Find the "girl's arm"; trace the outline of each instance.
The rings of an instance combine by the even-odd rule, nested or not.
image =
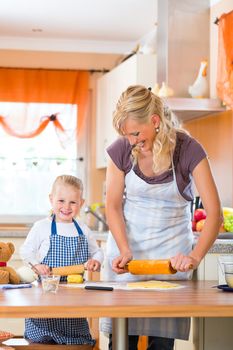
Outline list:
[[[38,259],[38,255],[39,247],[38,242],[39,244],[38,238],[39,240],[39,233],[35,224],[33,226],[29,232],[24,242],[20,248],[20,256],[22,260],[26,263],[30,263],[34,265],[39,264],[40,262]]]
[[[201,233],[196,245],[189,255],[190,256],[186,256],[179,254],[171,259],[172,266],[176,269],[180,271],[187,271],[191,263],[195,270],[199,264],[213,244],[219,232],[219,228],[223,220],[222,215],[221,205],[218,193],[210,168],[207,158],[204,158],[195,168],[193,172],[193,176],[196,187],[199,194],[205,210],[207,215],[204,226]]]
[[[87,238],[88,243],[89,257],[90,260],[96,260],[101,264],[103,263],[104,257],[103,249],[102,248],[98,246],[97,242],[91,231],[87,225],[81,224],[81,227],[83,231]]]
[[[110,158],[107,169],[106,182],[106,215],[109,228],[115,240],[120,252],[120,256],[113,260],[113,270],[118,273],[125,273],[124,267],[126,263],[132,259],[132,253],[130,248],[128,242],[126,235],[126,227],[123,214],[123,196],[125,184],[125,173],[119,169]]]

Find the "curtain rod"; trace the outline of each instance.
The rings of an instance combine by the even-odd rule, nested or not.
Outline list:
[[[58,71],[56,70],[65,71],[86,71],[92,73],[90,74],[97,73],[105,73],[109,72],[109,70],[104,68],[102,69],[71,69],[53,68],[42,68],[24,67],[0,67],[0,69],[16,69],[33,70],[43,70]]]

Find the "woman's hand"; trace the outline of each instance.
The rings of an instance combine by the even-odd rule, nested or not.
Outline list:
[[[176,270],[182,272],[186,272],[190,270],[190,269],[194,269],[193,270],[197,268],[200,262],[197,258],[195,258],[190,255],[187,256],[180,253],[170,259],[172,267]]]
[[[94,259],[89,259],[85,264],[85,268],[89,271],[99,271],[101,266],[100,262]]]
[[[113,260],[112,265],[112,270],[118,274],[122,274],[128,272],[125,266],[128,262],[132,260],[133,257],[131,252],[127,252],[123,254],[122,254]]]

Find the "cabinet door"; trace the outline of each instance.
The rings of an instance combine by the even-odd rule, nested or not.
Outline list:
[[[233,318],[203,318],[203,335],[204,333],[203,342],[203,349],[208,350],[217,350],[221,349],[228,350],[232,349],[233,335],[232,337],[233,322]],[[221,274],[221,268],[218,261],[219,254],[207,254],[204,259],[205,267],[205,280],[214,280],[218,285],[218,279]]]
[[[156,81],[156,55],[135,55],[130,58],[99,79],[97,85],[97,141],[96,150],[97,148],[96,164],[97,168],[102,168],[107,166],[107,160],[106,149],[118,136],[112,124],[113,117],[113,113],[116,107],[117,102],[122,92],[127,89],[128,86],[138,84],[144,85],[148,87],[154,85]]]
[[[175,342],[175,350],[200,350],[198,346],[199,330],[199,320],[196,318],[191,318],[191,327],[190,331],[189,340],[185,341],[186,340],[180,340],[176,339]]]
[[[106,148],[119,136],[113,126],[113,113],[116,107],[117,102],[122,92],[130,85],[136,83],[136,73],[135,69],[136,67],[135,63],[127,62],[127,64],[120,65],[99,79],[97,83],[97,152],[97,160],[96,164],[97,168],[102,168],[107,166],[107,159]]]
[[[97,109],[96,114],[97,112],[96,133],[96,164],[97,168],[101,168],[106,167],[107,160],[105,151],[106,147],[107,141],[106,123],[109,109],[108,105],[110,100],[109,96],[109,92],[108,85],[109,77],[107,74],[97,80]]]

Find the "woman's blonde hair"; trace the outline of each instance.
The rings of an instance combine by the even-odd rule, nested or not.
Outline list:
[[[55,180],[52,186],[52,193],[54,193],[56,191],[56,187],[61,184],[65,185],[69,185],[74,187],[76,190],[80,190],[82,195],[83,191],[83,185],[82,181],[78,178],[74,176],[70,175],[59,175]]]
[[[176,135],[177,131],[186,132],[180,125],[176,117],[161,98],[152,93],[150,90],[143,86],[139,85],[135,85],[133,86],[129,86],[121,95],[116,105],[116,109],[113,114],[113,126],[120,135],[124,135],[123,130],[124,124],[127,119],[131,119],[141,124],[149,123],[151,116],[155,114],[159,116],[160,120],[159,128],[155,132],[156,136],[153,145],[153,170],[156,175],[169,169],[171,162],[171,157],[174,151],[176,143]],[[134,147],[132,151],[134,162],[137,162],[138,155],[141,150],[136,147]]]

